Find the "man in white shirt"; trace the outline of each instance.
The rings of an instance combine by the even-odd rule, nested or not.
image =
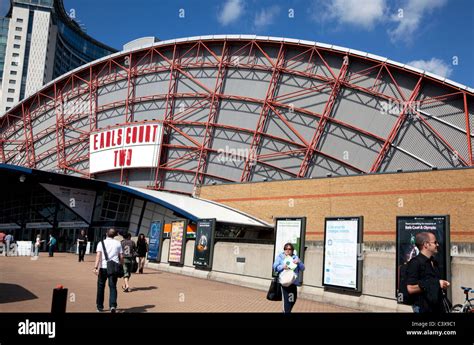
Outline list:
[[[104,240],[98,243],[96,251],[97,252],[95,261],[94,272],[98,277],[97,300],[96,298],[97,310],[100,312],[104,310],[104,302],[105,284],[108,278],[108,283],[110,291],[109,300],[110,311],[115,314],[117,305],[117,290],[116,286],[118,278],[117,276],[108,276],[107,271],[107,261],[103,252],[103,243],[107,253],[109,261],[114,261],[123,265],[124,261],[122,246],[120,242],[115,240],[116,232],[113,228],[107,231],[107,238]]]

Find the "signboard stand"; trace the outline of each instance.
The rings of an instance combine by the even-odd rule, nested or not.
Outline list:
[[[161,261],[161,253],[163,226],[162,221],[153,221],[150,226],[149,241],[148,261],[158,263]]]
[[[194,249],[193,266],[194,264],[196,269],[207,270],[211,270],[212,268],[213,257],[214,247],[214,238],[216,222],[216,219],[202,219],[197,221],[196,237]]]
[[[415,244],[416,234],[422,232],[430,232],[434,234],[439,244],[438,254],[435,256],[439,264],[439,269],[442,278],[451,282],[450,241],[450,228],[449,215],[444,215],[438,216],[429,215],[427,216],[397,216],[396,221],[396,283],[396,294],[397,302],[401,303],[399,293],[399,276],[400,266],[409,261],[414,257],[418,255],[419,251]],[[452,300],[451,295],[452,289],[448,289],[448,297]]]
[[[169,254],[168,261],[170,265],[179,266],[183,266],[184,263],[185,251],[186,236],[188,221],[184,220],[182,221],[175,221],[171,223],[170,245],[169,250]]]
[[[362,291],[362,276],[363,250],[362,246],[363,234],[363,216],[358,217],[337,217],[325,218],[324,237],[324,243],[322,284],[326,290],[334,290],[353,295],[360,295]]]
[[[306,217],[277,217],[275,224],[275,236],[273,258],[273,263],[278,255],[282,252],[285,244],[288,243],[292,243],[295,249],[294,255],[295,253],[304,264],[305,244],[306,222]],[[303,284],[303,272],[300,271],[299,276],[299,281]],[[278,275],[272,270],[272,276]]]

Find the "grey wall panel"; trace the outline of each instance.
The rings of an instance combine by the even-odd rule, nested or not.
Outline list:
[[[312,63],[308,64],[309,58],[311,57],[311,53],[309,49],[305,48],[299,49],[291,48],[293,49],[288,49],[285,55],[285,61],[286,59],[285,67],[295,71],[305,72],[309,69],[313,67]],[[311,60],[314,61],[314,59]]]
[[[457,166],[463,166],[456,159],[452,152],[429,130],[427,126],[423,124],[418,120],[414,119],[405,123],[400,132],[394,144],[413,154],[434,166],[441,168],[447,168]]]
[[[146,120],[150,121],[155,120],[164,120],[166,106],[166,102],[162,100],[155,100],[157,101],[143,102],[134,105],[134,121],[142,121]]]
[[[356,132],[334,124],[328,124],[321,140],[319,150],[329,155],[354,166],[364,171],[369,171],[379,152],[383,144],[383,143],[366,136],[361,135]]]
[[[276,99],[275,100],[282,103],[287,104],[296,108],[300,108],[320,114],[322,114],[326,103],[327,103],[331,91],[331,87],[324,87],[324,82],[307,78],[294,76],[287,74],[283,74],[281,77]],[[312,91],[308,92],[302,89],[311,89]]]
[[[118,124],[124,123],[126,121],[125,114],[125,108],[123,107],[118,107],[120,108],[116,108],[97,113],[97,129],[101,129]]]
[[[410,156],[401,151],[394,148],[391,148],[387,154],[387,155],[382,163],[379,172],[395,172],[400,169],[404,171],[424,170],[428,169],[426,165]]]
[[[239,181],[242,173],[245,162],[245,152],[240,152],[236,150],[231,151],[226,153],[226,152],[222,150],[217,153],[209,153],[208,158],[208,162],[207,166],[206,173],[217,176],[223,177],[230,180]]]
[[[216,150],[221,149],[225,151],[243,149],[248,149],[252,141],[253,134],[249,133],[230,130],[227,130],[216,128],[214,132],[214,136],[212,144],[212,148]]]
[[[46,151],[53,149],[57,147],[57,142],[56,133],[54,132],[47,135],[39,140],[34,142],[34,147],[36,156],[40,155]]]
[[[189,69],[185,70],[188,75],[197,80],[197,81],[208,89],[212,91],[214,90],[218,73],[218,72],[217,68],[204,68],[200,69]],[[199,92],[207,92],[206,90],[201,87],[202,91]],[[178,85],[178,92],[180,92],[180,85]]]
[[[261,105],[253,103],[241,101],[229,100],[224,99],[220,103],[219,111],[218,116],[218,123],[225,125],[232,126],[254,130],[256,128],[261,110],[262,109]]]
[[[105,172],[103,173],[95,174],[95,178],[99,180],[117,183],[120,183],[120,171],[112,171],[110,172]]]
[[[338,76],[343,63],[343,54],[339,54],[329,53],[324,51],[320,51],[321,53],[322,58],[324,59],[326,63],[335,75],[336,77]],[[329,71],[325,66],[322,61],[317,60],[320,65],[320,69],[321,71],[325,71],[326,69],[325,75],[329,78],[333,78],[332,74]],[[349,58],[349,65],[351,61]]]
[[[460,95],[458,99],[451,98],[447,100],[443,101],[434,101],[425,94],[419,100],[422,102],[419,105],[419,109],[421,110],[429,116],[433,116],[456,126],[464,130],[466,129],[466,120],[464,110],[463,100]]]
[[[399,114],[392,114],[383,111],[384,108],[383,101],[361,92],[352,90],[345,88],[341,88],[339,95],[333,109],[333,117],[340,121],[342,121],[379,136],[383,137],[387,137],[395,122]]]
[[[55,131],[56,119],[55,113],[54,109],[52,110],[42,114],[32,121],[32,125],[33,131],[35,135],[51,127],[53,131]]]
[[[204,138],[205,132],[205,126],[176,126],[180,131],[184,133],[198,143],[202,143]],[[173,130],[170,136],[169,140],[169,144],[178,145],[191,146],[197,148],[196,144],[182,134],[178,132]]]
[[[149,169],[129,169],[128,172],[128,177],[129,185],[137,187],[141,187],[145,188],[148,186],[153,185],[155,176],[155,169],[147,168]]]
[[[115,82],[117,83],[108,84],[98,89],[98,95],[97,104],[99,107],[103,105],[125,100],[127,96],[127,81],[126,81]]]
[[[162,94],[168,94],[169,76],[169,72],[163,72],[161,73],[156,73],[140,76],[136,78],[135,87],[135,94],[136,98],[141,97]]]
[[[346,76],[350,83],[364,88],[371,88],[374,84],[380,68],[377,64],[353,58],[351,58]]]
[[[208,119],[209,113],[210,104],[208,100],[201,98],[176,98],[174,105],[173,118],[178,121],[195,122],[199,122],[206,123]]]
[[[178,161],[174,161],[181,158],[192,151],[188,150],[180,149],[169,149],[167,156],[168,167],[181,169],[188,170],[197,170],[197,159],[193,156],[188,157]]]
[[[177,172],[166,172],[165,177],[164,188],[168,190],[178,191],[184,193],[192,193],[194,185],[193,183],[194,175],[190,174],[185,174]]]
[[[469,162],[469,154],[467,142],[467,135],[459,131],[437,121],[433,119],[427,119],[427,121],[434,129],[437,132],[452,146],[454,150],[458,152],[461,157],[466,161]]]
[[[259,71],[244,69],[239,69],[229,68],[227,71],[227,77],[223,93],[228,94],[226,95],[242,96],[260,99],[265,99],[271,77],[271,73],[264,71]]]
[[[320,177],[327,176],[327,174],[332,174],[333,176],[352,175],[357,174],[356,172],[332,160],[320,155],[316,154],[313,159],[306,175],[308,177]]]
[[[273,169],[264,165],[257,164],[254,168],[251,175],[250,180],[252,181],[256,181],[260,182],[264,180],[262,179],[267,179],[268,181],[273,180],[284,180],[291,179],[292,175]]]
[[[265,128],[265,132],[274,136],[284,139],[296,142],[296,143],[304,145],[304,141],[299,138],[302,137],[308,143],[311,141],[314,130],[316,128],[317,118],[312,117],[305,115],[293,113],[287,111],[280,114],[289,124],[293,129],[292,129],[278,116],[273,111],[269,111],[267,119],[267,123]],[[297,120],[300,123],[296,123]]]

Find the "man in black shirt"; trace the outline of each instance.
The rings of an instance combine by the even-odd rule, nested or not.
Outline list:
[[[78,241],[79,262],[84,261],[84,257],[86,250],[88,239],[85,230],[81,230],[79,237],[78,235],[77,243]]]
[[[421,252],[408,263],[407,272],[407,287],[409,295],[414,295],[414,300],[413,309],[415,313],[439,313],[443,312],[442,304],[443,290],[446,290],[450,284],[448,281],[441,279],[437,261],[433,258],[438,252],[439,243],[437,241],[435,235],[429,232],[421,232],[416,235],[416,245]]]

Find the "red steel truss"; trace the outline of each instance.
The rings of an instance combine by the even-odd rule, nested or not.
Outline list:
[[[307,177],[313,158],[317,155],[357,173],[378,172],[390,151],[396,149],[395,143],[408,116],[413,114],[428,131],[451,153],[457,156],[461,165],[474,167],[471,128],[472,117],[468,108],[474,98],[472,93],[426,75],[420,75],[397,65],[329,48],[284,41],[266,41],[254,39],[222,38],[175,42],[110,56],[58,79],[12,109],[0,119],[0,162],[36,168],[51,160],[58,170],[91,177],[87,168],[89,136],[92,132],[98,130],[99,116],[105,111],[123,110],[124,117],[116,125],[135,123],[137,106],[143,102],[164,101],[164,113],[156,115],[162,125],[161,143],[157,166],[153,170],[149,188],[166,190],[166,177],[173,173],[184,175],[196,189],[204,182],[205,176],[214,181],[235,182],[250,181],[256,165],[293,177]],[[340,96],[341,88],[353,90],[380,100],[399,105],[401,110],[388,135],[384,137],[333,117],[333,110]],[[323,135],[330,125],[356,133],[377,143],[380,148],[370,169],[358,167],[327,153],[320,147]],[[218,153],[213,144],[216,129],[223,129],[245,134],[249,137],[248,155],[229,154],[244,162],[240,179],[236,181],[224,176],[207,173],[210,153]],[[461,101],[465,121],[466,153],[457,152],[452,144],[417,107],[451,100]],[[265,71],[270,75],[265,98],[248,97],[225,93],[226,75],[230,69]],[[220,104],[225,100],[244,102],[261,106],[256,128],[247,128],[219,123]],[[168,75],[167,93],[137,97],[137,78],[162,72]],[[328,94],[322,113],[295,106],[289,101],[296,98],[323,92]],[[316,120],[309,139],[295,127],[283,113],[290,110]],[[283,75],[302,77],[316,82],[313,86],[301,87],[296,91],[280,94],[278,88]],[[106,104],[99,104],[100,89],[123,83],[126,96]],[[292,140],[266,131],[270,117],[275,117],[296,139]],[[191,72],[200,69],[213,69],[215,77],[213,86],[207,86]],[[398,72],[417,78],[417,84],[408,92],[396,81]],[[287,149],[272,153],[261,153],[263,138],[284,145]],[[294,169],[284,168],[274,163],[274,158],[299,157],[300,165]],[[445,92],[437,96],[419,98],[426,84],[436,85]],[[181,77],[195,85],[196,92],[179,92],[178,85]],[[201,121],[187,121],[188,116],[207,108],[207,117]],[[56,146],[43,151],[39,143],[54,134]],[[55,118],[54,125],[45,128],[38,126],[46,113]],[[365,62],[368,68],[361,70],[352,69],[352,61]],[[169,140],[175,135],[185,138],[189,145],[173,143]],[[120,172],[120,183],[128,183],[129,171],[123,168]],[[177,109],[176,101],[186,99],[192,104],[185,109]],[[202,130],[200,138],[187,134],[190,127]],[[182,169],[181,163],[195,161],[195,169]],[[380,89],[388,81],[393,87],[392,93]],[[370,86],[362,81],[369,76],[376,77]],[[181,153],[177,158],[168,157],[170,150]],[[328,56],[340,62],[336,65],[329,61]],[[298,55],[292,56],[288,52],[298,50]],[[298,66],[303,63],[307,64],[304,69]]]

